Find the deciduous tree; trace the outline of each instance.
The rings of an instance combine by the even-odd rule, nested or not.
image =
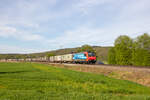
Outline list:
[[[132,51],[132,43],[133,43],[131,38],[125,35],[121,35],[123,36],[119,36],[115,41],[115,50],[116,54],[115,52],[116,63],[119,65],[131,65]]]
[[[116,64],[116,55],[115,48],[114,47],[110,49],[108,53],[108,63],[111,64]]]
[[[133,47],[133,55],[132,53],[133,56],[132,57],[133,65],[140,66],[140,65],[145,66],[150,66],[150,36],[146,33],[138,37],[136,38],[138,39],[135,39]]]

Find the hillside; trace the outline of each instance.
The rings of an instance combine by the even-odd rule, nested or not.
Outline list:
[[[32,100],[148,100],[150,97],[150,88],[129,81],[114,79],[115,78],[110,78],[103,75],[100,75],[88,73],[78,72],[62,68],[57,68],[53,66],[43,65],[45,64],[29,63],[0,63],[0,95],[0,100]]]
[[[62,49],[51,51],[40,53],[31,54],[31,56],[44,56],[48,54],[49,53],[54,53],[56,55],[61,55],[71,53],[76,53],[78,49],[79,48],[81,47],[76,47],[78,48],[68,48]],[[97,46],[93,46],[93,48],[96,52],[98,59],[102,61],[107,61],[108,50],[112,47],[105,47]]]
[[[40,57],[45,56],[49,53],[54,53],[56,55],[61,55],[75,52],[76,53],[78,49],[79,48],[81,47],[76,47],[78,48],[68,48],[56,50],[44,52],[39,53],[25,54],[1,54],[0,57],[3,58],[17,58],[32,57]],[[97,46],[93,46],[93,48],[96,52],[98,59],[99,60],[103,61],[107,61],[108,50],[112,47],[105,47]]]

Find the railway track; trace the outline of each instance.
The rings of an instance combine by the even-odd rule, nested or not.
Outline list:
[[[83,66],[94,67],[98,67],[102,66],[109,67],[115,67],[128,68],[145,68],[143,69],[147,68],[145,69],[150,69],[150,66],[145,67],[147,66],[130,66],[120,65],[116,65],[102,64],[70,64],[71,65],[76,66],[80,65],[78,66]],[[69,65],[69,64],[63,63],[65,65]]]
[[[114,67],[127,68],[141,68],[142,70],[142,68],[146,69],[150,69],[150,66],[131,66],[121,65],[117,65],[103,64],[80,64],[66,63],[58,63],[44,62],[40,61],[42,62],[38,61],[36,61],[36,63],[49,64],[55,64],[56,65],[61,64],[66,65],[77,66],[81,66],[94,67],[102,67],[100,66],[107,67]],[[25,62],[23,61],[0,61],[1,62]],[[28,61],[31,62],[35,62],[33,61]],[[27,62],[27,61],[26,60],[26,62]]]
[[[93,67],[102,67],[100,66],[107,67],[113,67],[126,68],[130,68],[143,69],[150,69],[150,66],[129,66],[121,65],[117,65],[103,64],[80,64],[66,63],[57,63],[43,62],[38,62],[41,63],[49,64],[58,65],[62,65],[75,66],[80,66]]]

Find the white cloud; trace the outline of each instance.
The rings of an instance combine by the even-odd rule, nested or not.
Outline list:
[[[145,32],[150,33],[150,28],[149,30],[150,24],[150,20],[147,20],[150,18],[148,18],[143,15],[144,16],[139,17],[135,17],[134,20],[127,19],[122,17],[121,18],[119,17],[118,19],[116,18],[115,22],[110,25],[111,26],[107,26],[100,28],[96,27],[94,28],[86,25],[82,25],[72,30],[68,30],[64,32],[62,36],[56,38],[49,41],[50,44],[53,45],[63,45],[65,47],[73,47],[85,44],[98,45],[105,46],[109,46],[113,45],[115,39],[120,35],[127,35],[131,37],[132,38],[134,38],[145,33]],[[123,11],[127,14],[127,11]],[[121,15],[123,13],[120,13],[120,17]],[[137,13],[139,12],[134,12]],[[130,14],[130,11],[129,12]]]
[[[19,53],[23,54],[32,53],[37,53],[43,51],[41,49],[37,49],[27,48],[23,48],[15,46],[5,45],[0,45],[0,52],[1,54],[12,53]]]
[[[0,26],[0,37],[7,37],[16,35],[16,31],[17,32],[15,28],[10,27]]]
[[[150,10],[150,7],[148,6],[149,2],[148,0],[142,1],[135,1],[135,0],[132,2],[126,2],[121,8],[117,8],[119,9],[118,11],[116,16],[112,16],[113,21],[109,23],[110,24],[102,27],[95,27],[96,25],[92,25],[94,26],[94,28],[84,24],[85,25],[81,25],[71,30],[67,30],[63,32],[63,35],[51,40],[49,40],[49,44],[51,44],[51,46],[55,46],[55,48],[60,48],[57,46],[69,47],[73,47],[85,44],[98,45],[104,46],[108,46],[113,45],[115,39],[120,35],[127,35],[131,37],[132,38],[134,38],[146,32],[150,33],[150,28],[149,30],[150,24],[150,19],[149,21],[150,13],[147,13],[148,9]],[[83,11],[84,12],[88,12],[89,10],[89,8],[93,7],[96,5],[104,4],[105,3],[109,3],[116,0],[108,0],[104,1],[96,0],[80,0],[83,1],[79,3],[79,10]],[[147,5],[145,8],[144,4]],[[119,3],[123,3],[125,2],[121,2]],[[105,24],[105,21],[101,21],[104,22]],[[89,22],[90,24],[90,19]]]
[[[35,41],[42,44],[43,48],[44,46],[48,46],[53,49],[59,49],[61,45],[64,47],[73,47],[85,44],[98,45],[106,46],[113,45],[114,40],[120,35],[128,35],[132,37],[135,37],[145,32],[150,32],[150,15],[149,10],[150,12],[149,0],[124,0],[126,1],[120,0],[74,0],[78,2],[64,3],[60,4],[60,3],[56,4],[58,0],[45,0],[43,1],[39,0],[33,1],[35,0],[27,0],[29,1],[23,0],[17,0],[14,5],[6,6],[3,11],[0,8],[0,37],[7,38],[13,37],[13,38],[26,41]],[[59,26],[55,28],[52,26],[57,26],[58,22],[55,23],[55,20],[60,22],[60,25],[65,25],[61,27]],[[51,36],[51,33],[54,33],[52,36],[57,38],[50,39],[52,40],[47,39],[51,37]],[[54,32],[50,32],[51,28],[54,28],[54,30],[59,30]],[[67,28],[66,23],[72,24]],[[60,6],[62,7],[62,9],[56,8]],[[45,33],[42,34],[43,30],[48,33]],[[19,53],[19,50],[24,51],[21,49],[17,49]],[[58,31],[60,30],[64,30],[64,32]],[[84,15],[86,16],[80,16],[79,14]],[[55,32],[58,34],[55,37]],[[47,29],[45,30],[45,26]],[[8,48],[8,50],[12,50]],[[102,10],[107,10],[105,11]]]
[[[78,9],[79,7],[79,11],[82,12],[83,15],[85,15],[89,13],[90,9],[94,8],[96,6],[100,6],[104,4],[113,2],[113,0],[80,0],[80,1],[77,6]]]
[[[59,37],[52,40],[47,41],[52,45],[50,46],[53,46],[57,44],[57,46],[62,46],[66,48],[69,47],[73,47],[85,44],[96,45],[112,45],[112,41],[114,40],[110,40],[109,41],[110,37],[108,37],[106,33],[108,32],[106,30],[93,28],[87,27],[79,27],[79,28],[72,30],[65,31],[63,35]],[[60,47],[55,47],[58,48]]]
[[[29,32],[18,30],[16,28],[12,27],[4,26],[0,26],[0,37],[8,38],[11,37],[12,38],[13,36],[13,38],[25,41],[41,40],[44,38],[41,36],[41,35],[29,33]]]

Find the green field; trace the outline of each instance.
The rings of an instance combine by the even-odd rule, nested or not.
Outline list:
[[[106,76],[87,73],[73,71],[61,68],[58,68],[46,65],[33,63],[0,63],[0,100],[150,100],[150,88],[131,82],[123,80],[119,80],[111,78],[106,77]]]

